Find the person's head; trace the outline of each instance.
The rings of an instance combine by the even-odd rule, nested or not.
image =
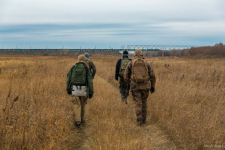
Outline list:
[[[88,53],[84,53],[85,58],[86,56],[86,61],[89,61],[90,60],[89,55]]]
[[[86,59],[84,55],[82,54],[78,56],[78,61],[85,61]]]
[[[89,58],[89,54],[88,53],[84,53],[84,56]]]
[[[123,53],[123,57],[128,57],[128,51],[125,50]]]
[[[134,56],[137,56],[140,57],[138,56],[143,57],[142,51],[140,49],[136,49],[138,50],[135,50]]]

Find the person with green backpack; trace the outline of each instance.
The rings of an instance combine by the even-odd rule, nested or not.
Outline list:
[[[92,75],[90,71],[86,65],[85,58],[85,56],[83,55],[79,55],[78,58],[78,62],[75,63],[75,64],[70,70],[67,75],[66,86],[66,90],[68,94],[77,97],[79,97],[79,103],[80,103],[78,107],[74,107],[77,109],[81,109],[80,111],[74,110],[79,113],[81,115],[75,114],[75,125],[79,127],[79,126],[85,122],[84,120],[85,106],[86,102],[88,98],[91,99],[94,93],[93,88],[93,82]]]
[[[115,78],[118,82],[118,77],[120,78],[119,82],[120,86],[119,87],[121,95],[121,101],[126,103],[127,105],[127,98],[129,95],[129,87],[124,80],[124,72],[127,66],[127,65],[131,60],[132,59],[128,58],[128,51],[124,51],[123,54],[123,58],[119,59],[116,65]]]

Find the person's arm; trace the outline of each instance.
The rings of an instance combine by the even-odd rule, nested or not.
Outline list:
[[[73,66],[70,70],[67,75],[66,84],[66,89],[67,93],[71,92],[71,80],[72,72],[75,66]]]
[[[119,71],[122,59],[119,59],[116,65],[115,78],[117,81],[119,76]]]
[[[94,93],[93,87],[93,83],[92,74],[91,72],[88,68],[86,69],[87,73],[87,81],[88,91],[88,95],[89,97],[91,93],[92,96]]]
[[[93,62],[91,61],[89,61],[89,63],[90,69],[92,73],[92,74],[93,79],[96,73],[96,68]]]
[[[151,83],[151,87],[155,87],[156,79],[154,71],[150,63],[149,62],[147,63],[148,67],[148,72]]]

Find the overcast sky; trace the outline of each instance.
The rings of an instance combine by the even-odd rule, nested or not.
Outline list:
[[[121,46],[134,45],[180,45],[199,46],[214,45],[221,42],[225,44],[225,0],[47,0],[0,0],[0,46],[4,48],[63,48],[111,48],[121,48]]]

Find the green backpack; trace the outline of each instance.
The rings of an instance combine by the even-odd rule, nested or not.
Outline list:
[[[72,72],[71,80],[71,84],[74,85],[86,85],[86,70],[87,68],[85,64],[81,63],[79,63],[75,64],[75,65]]]
[[[119,72],[119,74],[122,78],[124,75],[124,73],[127,66],[130,61],[130,59],[128,58],[122,58],[121,64]]]

